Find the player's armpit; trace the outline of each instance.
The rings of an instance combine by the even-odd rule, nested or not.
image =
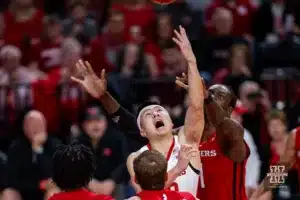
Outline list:
[[[135,175],[134,171],[133,164],[134,159],[138,156],[136,152],[135,152],[133,153],[132,153],[128,156],[127,161],[126,163],[127,167],[130,177],[130,181],[133,188],[135,189],[136,193],[142,192],[141,191],[141,190],[140,186],[136,183],[135,179]]]
[[[233,161],[238,163],[243,162],[248,155],[249,153],[247,149],[246,145],[243,139],[244,133],[244,128],[237,122],[229,118],[225,118],[219,125],[220,126],[216,127],[217,141],[220,146],[223,153],[229,157]]]

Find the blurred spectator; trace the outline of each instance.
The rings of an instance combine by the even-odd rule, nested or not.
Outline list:
[[[44,19],[44,30],[41,39],[36,42],[32,44],[31,51],[28,53],[30,54],[28,59],[31,63],[29,64],[30,68],[37,69],[47,73],[49,73],[53,70],[55,70],[61,66],[61,45],[63,38],[62,39],[60,20],[55,16],[46,16]]]
[[[70,17],[64,21],[63,26],[63,32],[65,36],[67,36],[76,37],[81,36],[88,39],[89,40],[97,36],[97,28],[96,23],[93,19],[88,17],[88,12],[85,4],[81,1],[75,1],[72,5],[70,11]]]
[[[201,69],[206,70],[213,74],[215,73],[215,71],[226,66],[229,59],[231,46],[236,43],[242,43],[246,41],[235,37],[231,35],[231,31],[233,26],[233,21],[232,14],[229,9],[223,8],[217,8],[213,14],[212,19],[213,26],[216,31],[215,35],[207,40],[203,50],[204,52],[203,58],[205,63],[202,65]]]
[[[213,31],[215,30],[210,28],[214,22],[213,16],[216,10],[222,7],[227,9],[231,12],[233,20],[233,29],[229,32],[236,36],[244,36],[251,33],[251,26],[253,15],[255,9],[254,8],[249,0],[213,0],[212,4],[209,6],[205,12],[205,15],[206,25],[210,31],[215,32]]]
[[[278,36],[282,36],[285,32],[285,21],[284,17],[285,5],[285,0],[271,0],[269,1],[264,1],[259,7],[254,16],[253,25],[253,35],[258,42],[261,42],[265,40],[267,36],[271,37],[272,35],[270,34],[278,34]]]
[[[171,43],[173,43],[172,39],[173,35],[173,25],[171,20],[171,16],[167,13],[161,13],[157,16],[156,25],[156,30],[154,40],[151,40],[146,43],[145,47],[145,51],[149,56],[153,56],[155,58],[155,62],[158,68],[160,74],[163,73],[165,63],[162,57],[162,50],[166,48]]]
[[[141,77],[156,77],[157,75],[157,70],[155,69],[151,69],[150,65],[144,51],[143,47],[137,44],[132,43],[128,43],[124,47],[119,54],[118,59],[118,69],[117,69],[121,76],[129,78],[132,77],[136,77],[134,78]]]
[[[250,197],[257,187],[259,182],[260,174],[260,169],[261,163],[258,152],[257,153],[257,148],[254,141],[252,136],[246,128],[244,131],[244,139],[248,146],[250,150],[250,155],[247,161],[246,168],[246,176],[245,181],[246,191],[247,197]],[[243,107],[242,102],[238,101],[235,108],[230,116],[237,121],[242,124],[243,122],[242,115],[247,112],[247,109]]]
[[[25,115],[23,126],[24,136],[13,142],[8,154],[8,187],[19,193],[23,200],[29,199],[27,200],[37,199],[35,200],[43,199],[44,191],[49,192],[55,188],[50,182],[49,178],[51,177],[51,160],[56,148],[59,144],[59,142],[49,137],[46,130],[46,121],[44,117],[40,112],[32,110]],[[19,199],[8,195],[3,199],[14,200]]]
[[[5,85],[7,86],[11,84],[27,84],[35,80],[41,76],[43,74],[33,72],[27,68],[22,66],[20,62],[21,60],[22,54],[19,48],[16,47],[11,45],[7,45],[2,47],[0,51],[0,58],[2,65],[0,69],[0,85]]]
[[[294,16],[294,20],[292,33],[288,34],[285,39],[276,42],[270,43],[270,42],[263,46],[262,48],[261,55],[261,60],[260,67],[265,68],[272,67],[276,68],[279,67],[283,68],[284,67],[294,67],[298,69],[299,71],[300,67],[300,56],[299,58],[300,50],[300,41],[299,43],[300,37],[300,7],[295,11]]]
[[[66,133],[60,131],[60,125],[64,122],[60,120],[65,119],[64,123],[66,123],[78,119],[77,109],[81,106],[79,99],[83,98],[83,94],[78,86],[71,83],[70,76],[72,75],[76,75],[77,72],[76,67],[76,62],[81,58],[82,52],[82,47],[79,42],[75,39],[71,38],[66,38],[62,44],[61,54],[62,56],[62,63],[61,67],[56,70],[54,70],[50,73],[44,78],[32,83],[33,96],[34,102],[34,107],[38,110],[42,112],[45,116],[47,120],[50,133],[65,137]]]
[[[4,34],[4,39],[7,44],[11,44],[20,47],[22,47],[22,51],[26,51],[26,45],[30,44],[30,41],[33,40],[33,41],[39,38],[43,30],[43,19],[44,13],[40,10],[39,10],[34,7],[33,0],[12,0],[10,10],[6,11],[4,14],[5,29]]]
[[[162,52],[162,58],[164,62],[164,68],[163,75],[173,77],[181,75],[181,73],[186,71],[187,67],[186,61],[184,59],[180,51],[173,42],[168,45],[170,46],[165,46],[165,47]]]
[[[270,101],[266,92],[261,89],[258,83],[251,81],[247,81],[242,83],[239,89],[239,93],[240,99],[242,103],[248,111],[247,113],[243,114],[243,126],[251,133],[259,152],[261,149],[262,145],[269,143],[270,139],[267,133],[266,121],[265,116],[271,107]]]
[[[4,19],[3,15],[0,13],[0,50],[1,48],[4,44],[5,43],[4,38],[4,32],[5,28]]]
[[[118,131],[110,127],[110,125],[103,111],[99,107],[95,106],[88,106],[83,113],[81,126],[83,131],[77,140],[80,143],[85,145],[89,147],[94,151],[96,159],[96,171],[93,180],[90,182],[89,187],[93,192],[110,195],[119,189],[118,185],[124,181],[124,171],[126,174],[125,162],[126,164],[127,150],[125,140],[122,134]]]
[[[125,0],[121,3],[112,5],[112,9],[117,10],[123,13],[124,14],[125,22],[125,29],[126,37],[128,40],[132,40],[132,32],[134,29],[142,31],[141,32],[142,36],[146,37],[147,39],[151,39],[153,36],[153,27],[155,20],[155,13],[152,6],[148,1],[142,0]]]
[[[91,42],[91,50],[89,54],[89,58],[88,59],[96,72],[100,73],[101,69],[105,69],[109,72],[112,71],[117,64],[117,54],[120,49],[125,43],[124,32],[124,26],[125,28],[124,19],[124,14],[118,11],[112,10],[108,18],[107,27],[106,25],[106,30],[103,34],[98,36],[96,39]]]
[[[1,194],[2,190],[6,187],[7,182],[6,178],[7,176],[6,171],[7,173],[6,166],[6,159],[7,161],[6,155],[2,152],[0,150],[0,196],[1,198]]]
[[[274,165],[278,163],[285,152],[288,135],[288,132],[286,124],[286,118],[285,114],[281,111],[276,110],[272,110],[268,115],[268,130],[271,137],[271,142],[269,146],[268,145],[269,148],[270,160],[266,160],[264,161],[269,162],[269,165]],[[289,173],[289,176],[285,184],[284,184],[286,188],[283,190],[279,189],[275,189],[273,193],[275,199],[286,199],[287,195],[291,197],[291,194],[295,194],[297,191],[297,171],[294,167]]]
[[[245,81],[251,79],[252,74],[251,71],[252,63],[252,59],[248,46],[245,44],[237,44],[232,46],[229,59],[229,66],[226,68],[219,69],[215,74],[213,82],[216,83],[223,83],[231,87],[235,93],[236,94],[238,94],[238,90],[240,85],[241,84]]]

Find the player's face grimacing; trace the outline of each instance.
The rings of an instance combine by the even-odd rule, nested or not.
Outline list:
[[[149,138],[159,136],[164,136],[169,133],[172,133],[173,124],[168,112],[161,106],[157,105],[158,106],[150,106],[143,111],[142,110],[141,117],[141,132],[142,136]]]

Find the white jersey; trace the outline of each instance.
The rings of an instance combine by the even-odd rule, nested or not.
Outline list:
[[[169,189],[175,191],[184,192],[188,192],[195,196],[196,198],[197,193],[199,178],[199,170],[196,169],[190,164],[186,170],[178,177],[177,178],[174,183],[172,183]],[[175,167],[178,161],[178,156],[180,148],[181,144],[180,146],[178,139],[178,136],[174,136],[173,142],[168,152],[167,158],[168,164],[168,171]],[[151,150],[151,146],[149,144],[144,146],[137,152],[141,153],[147,150]]]

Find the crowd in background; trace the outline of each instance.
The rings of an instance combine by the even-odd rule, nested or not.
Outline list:
[[[80,59],[89,61],[95,72],[100,75],[102,68],[108,73],[108,90],[127,109],[134,112],[138,104],[146,100],[156,100],[163,104],[170,113],[176,126],[182,125],[188,101],[185,91],[176,87],[174,83],[175,77],[186,71],[186,64],[179,50],[172,40],[174,29],[181,25],[186,29],[197,58],[199,70],[207,85],[219,83],[229,85],[240,99],[239,103],[232,116],[245,126],[245,140],[250,141],[252,150],[258,153],[248,162],[252,173],[248,172],[246,181],[248,193],[253,191],[272,163],[276,163],[283,152],[287,134],[300,124],[300,6],[299,0],[179,0],[167,6],[155,5],[146,0],[63,0],[59,1],[47,0],[0,0],[0,75],[0,191],[9,188],[2,196],[8,195],[13,200],[20,199],[20,195],[25,199],[39,199],[54,192],[47,181],[51,175],[51,158],[58,144],[77,142],[90,146],[94,150],[97,160],[97,171],[90,187],[92,190],[106,194],[114,194],[121,199],[132,194],[128,185],[128,177],[120,176],[127,154],[137,148],[128,145],[123,133],[115,127],[97,101],[89,96],[76,84],[71,81],[70,76],[79,76],[75,64]],[[292,170],[289,180],[290,187],[274,192],[277,199],[286,199],[297,192],[297,181]],[[43,136],[36,137],[34,133],[38,131],[45,132]]]

